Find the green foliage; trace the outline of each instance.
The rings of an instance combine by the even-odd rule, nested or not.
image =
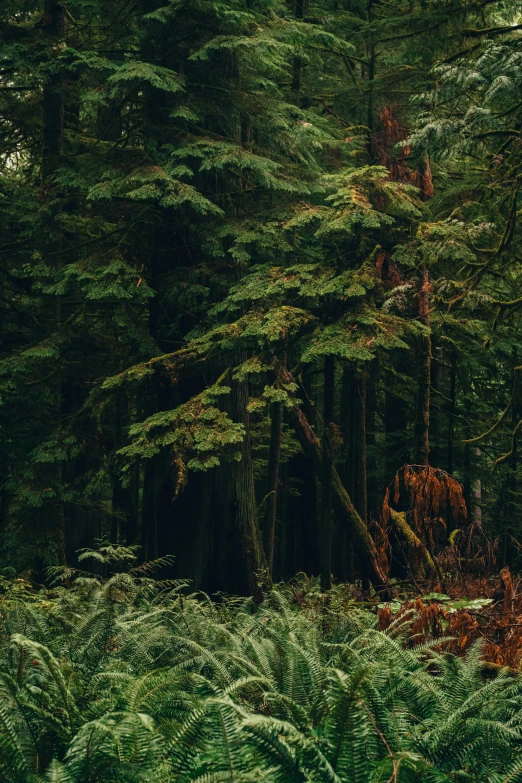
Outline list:
[[[357,227],[364,229],[380,229],[393,225],[396,218],[418,219],[421,215],[420,202],[416,199],[417,189],[413,186],[390,181],[388,169],[382,166],[363,166],[354,170],[328,176],[327,181],[333,191],[326,199],[331,204],[332,210],[325,211],[323,225],[318,229],[317,236],[324,236],[332,233],[353,234]]]
[[[140,574],[117,573],[105,579],[84,573],[75,575],[69,588],[55,587],[51,593],[4,594],[0,600],[3,623],[0,638],[0,780],[5,782],[102,783],[256,780],[290,782],[317,781],[375,783],[392,777],[404,783],[459,780],[500,782],[519,779],[521,681],[504,671],[486,679],[477,646],[463,660],[425,647],[410,650],[403,646],[400,626],[385,633],[375,630],[375,616],[352,605],[342,586],[326,596],[304,591],[300,608],[287,587],[276,588],[256,610],[251,602],[228,599],[214,605],[207,597],[188,593],[187,583],[155,582],[145,571]],[[105,547],[103,561],[116,565],[129,554]]]
[[[133,425],[128,432],[132,443],[119,451],[120,455],[131,459],[152,457],[160,448],[171,447],[174,454],[181,456],[184,462],[186,455],[195,454],[188,461],[188,468],[203,470],[219,465],[219,457],[227,447],[232,447],[242,441],[244,434],[243,424],[233,422],[225,411],[219,409],[216,404],[219,397],[230,393],[230,387],[216,384],[172,411],[157,413],[140,423]]]
[[[151,557],[175,551],[180,574],[194,576],[200,586],[239,591],[231,576],[260,544],[259,510],[275,499],[276,570],[284,578],[301,569],[317,571],[318,484],[290,426],[289,406],[298,406],[324,444],[323,403],[333,394],[334,463],[358,510],[377,519],[381,498],[396,469],[413,459],[422,347],[431,344],[430,461],[453,472],[463,483],[469,500],[480,479],[482,523],[489,537],[503,536],[502,557],[514,559],[507,542],[522,526],[519,459],[522,276],[521,209],[520,1],[516,0],[357,0],[284,3],[279,0],[143,0],[127,3],[123,0],[3,0],[0,17],[0,562],[43,581],[46,564],[78,566],[77,548],[89,548],[100,534],[131,548],[140,540]],[[333,570],[345,571],[346,533],[335,524]],[[427,269],[425,313],[420,315],[420,277]],[[346,776],[357,779],[358,760],[345,758]],[[298,740],[289,736],[289,778]],[[403,772],[416,763],[405,749]],[[329,390],[324,366],[334,367]],[[320,761],[323,778],[335,774]],[[382,777],[392,775],[383,759]],[[291,731],[283,723],[271,733]],[[248,503],[237,497],[247,487]]]

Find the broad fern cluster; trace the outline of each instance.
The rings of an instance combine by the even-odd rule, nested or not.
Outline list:
[[[433,650],[431,645],[408,649],[398,622],[385,632],[376,631],[374,615],[347,602],[341,588],[298,606],[290,588],[278,587],[257,610],[250,600],[229,599],[213,602],[203,595],[188,595],[187,583],[158,582],[138,570],[106,578],[76,574],[72,585],[36,594],[4,579],[0,608],[2,620],[0,659],[0,783],[190,783],[265,781],[269,783],[361,783],[471,781],[497,783],[522,780],[522,764],[517,759],[521,742],[522,682],[505,671],[486,677],[476,645],[464,660]]]

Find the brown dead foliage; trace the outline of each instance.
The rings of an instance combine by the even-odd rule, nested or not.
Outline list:
[[[380,250],[376,255],[375,261],[376,271],[386,290],[391,290],[405,283],[406,279],[396,263],[392,259],[389,253]]]
[[[396,116],[397,109],[396,105],[389,105],[382,109],[379,116],[381,125],[380,130],[372,137],[372,149],[380,164],[389,169],[391,179],[413,185],[419,188],[420,198],[424,201],[432,197],[434,193],[434,189],[430,164],[428,156],[423,156],[419,162],[416,169],[412,169],[407,162],[412,151],[407,144],[397,149],[397,145],[407,139],[409,132]]]
[[[380,522],[374,519],[371,519],[368,524],[368,528],[375,545],[377,560],[383,572],[387,574],[389,570],[390,558],[390,543],[388,533],[386,528],[386,524]]]
[[[422,539],[430,551],[434,551],[441,527],[448,531],[463,528],[467,520],[467,511],[462,488],[459,482],[443,470],[424,465],[406,465],[397,472],[393,484],[393,496],[391,500],[389,488],[387,489],[382,510],[382,520],[384,525],[388,525],[390,520],[390,502],[396,510],[407,510],[409,524],[417,535]]]
[[[440,641],[434,648],[439,651],[447,651],[459,655],[464,654],[476,640],[483,639],[483,659],[493,665],[519,670],[522,662],[522,595],[519,591],[520,582],[515,586],[509,568],[505,566],[500,573],[500,579],[475,579],[467,578],[453,583],[447,593],[456,601],[464,596],[470,600],[487,597],[493,599],[492,604],[475,607],[456,608],[450,604],[426,599],[422,597],[404,602],[398,612],[393,613],[389,604],[378,610],[379,629],[401,628],[412,646],[425,642]]]

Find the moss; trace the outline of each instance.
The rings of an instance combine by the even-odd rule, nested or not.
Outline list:
[[[421,540],[407,522],[406,517],[406,512],[398,512],[390,507],[389,512],[391,521],[407,542],[410,552],[413,556],[413,560],[419,562],[419,569],[426,570],[429,572],[435,571],[435,565],[430,554]]]

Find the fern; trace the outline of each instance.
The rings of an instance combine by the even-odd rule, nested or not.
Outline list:
[[[485,680],[478,644],[462,659],[434,650],[431,644],[408,648],[400,626],[381,633],[375,629],[375,616],[349,606],[333,589],[330,605],[318,608],[312,599],[298,609],[288,588],[277,587],[256,610],[248,600],[224,599],[217,605],[204,596],[188,595],[186,583],[165,585],[150,578],[148,567],[135,574],[119,573],[102,580],[73,575],[69,589],[57,588],[44,597],[15,602],[2,599],[1,609],[5,619],[0,662],[0,783],[135,783],[220,783],[224,781],[385,783],[392,778],[403,783],[447,783],[453,781],[512,783],[522,778],[517,754],[522,736],[522,681],[505,671]],[[120,555],[107,551],[108,564]]]

